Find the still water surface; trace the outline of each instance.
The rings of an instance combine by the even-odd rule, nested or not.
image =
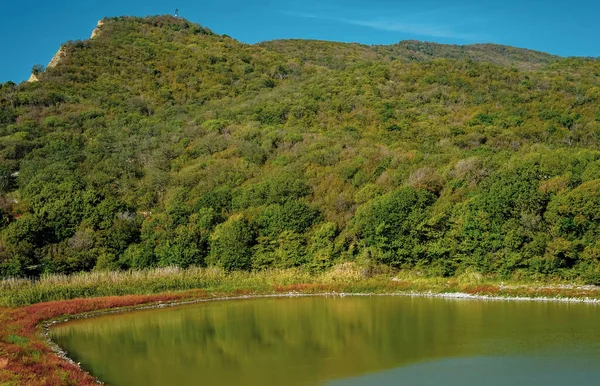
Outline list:
[[[375,385],[545,385],[600,385],[600,306],[580,304],[467,300],[384,296],[332,298],[318,297],[235,300],[132,312],[70,322],[53,328],[50,336],[81,366],[110,385],[316,385],[339,386]]]

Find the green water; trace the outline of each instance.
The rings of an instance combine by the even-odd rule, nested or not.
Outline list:
[[[111,385],[326,385],[333,386],[376,385],[600,385],[600,306],[580,304],[465,300],[384,296],[380,297],[308,298],[273,298],[200,303],[193,305],[117,314],[66,323],[51,329],[51,338],[85,369]]]

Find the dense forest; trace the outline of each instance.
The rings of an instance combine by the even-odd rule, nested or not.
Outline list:
[[[426,275],[450,276],[468,270],[514,278],[557,277],[600,284],[600,63],[597,59],[557,57],[538,52],[494,45],[451,46],[409,41],[385,47],[317,41],[287,40],[247,45],[182,19],[162,16],[106,18],[92,40],[65,42],[58,60],[46,69],[35,65],[38,82],[0,84],[0,277],[168,266],[218,266],[230,271],[299,266],[317,272],[343,260],[420,271]]]

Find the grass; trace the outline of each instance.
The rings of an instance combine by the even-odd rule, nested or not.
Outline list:
[[[383,292],[393,290],[439,292],[467,292],[478,291],[483,294],[497,294],[509,296],[553,296],[568,295],[579,296],[575,286],[556,286],[557,281],[511,282],[503,282],[498,277],[485,276],[473,271],[468,271],[452,278],[428,277],[417,271],[393,271],[379,267],[365,267],[352,263],[344,263],[318,274],[312,274],[300,269],[291,269],[269,270],[257,272],[228,272],[215,268],[202,268],[194,267],[186,269],[172,267],[134,271],[115,272],[99,271],[67,275],[47,275],[35,280],[19,279],[0,280],[0,307],[15,307],[51,301],[112,296],[135,295],[144,295],[200,289],[209,292],[267,293],[275,290],[297,286],[306,292],[307,285],[335,291],[341,288],[346,292]]]
[[[237,272],[227,273],[217,268],[190,268],[185,270],[173,267],[136,271],[114,272],[94,272],[71,275],[46,275],[37,280],[9,279],[0,282],[0,306],[14,307],[49,301],[108,296],[117,296],[135,294],[152,294],[193,289],[201,289],[212,292],[255,291],[263,292],[270,290],[275,286],[286,286],[307,283],[329,285],[359,283],[368,287],[378,287],[391,279],[389,275],[366,276],[361,268],[351,264],[337,266],[333,270],[317,275],[312,275],[300,269],[272,270],[257,272]]]
[[[9,334],[3,339],[8,343],[20,345],[24,345],[27,344],[29,340],[28,338],[19,336],[20,335]]]
[[[313,275],[298,269],[227,273],[221,270],[209,268],[192,268],[188,269],[166,268],[141,271],[84,273],[70,276],[58,275],[45,276],[37,280],[5,280],[0,283],[0,385],[96,385],[95,379],[75,365],[57,356],[48,345],[40,331],[40,323],[52,319],[115,308],[132,307],[160,302],[173,302],[245,295],[258,295],[284,293],[325,293],[329,292],[362,293],[441,293],[454,292],[505,297],[563,297],[600,299],[600,287],[595,287],[541,282],[503,282],[497,278],[484,276],[475,272],[466,272],[453,278],[427,277],[416,271],[394,272],[379,268],[367,268],[351,263],[346,263],[334,267],[328,271]]]

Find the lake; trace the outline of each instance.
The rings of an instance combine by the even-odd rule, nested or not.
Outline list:
[[[600,381],[600,306],[591,304],[574,304],[551,302],[472,300],[396,296],[348,297],[265,298],[209,302],[108,315],[64,323],[51,328],[51,338],[86,370],[111,385],[326,385],[330,386],[379,385],[595,385]]]

